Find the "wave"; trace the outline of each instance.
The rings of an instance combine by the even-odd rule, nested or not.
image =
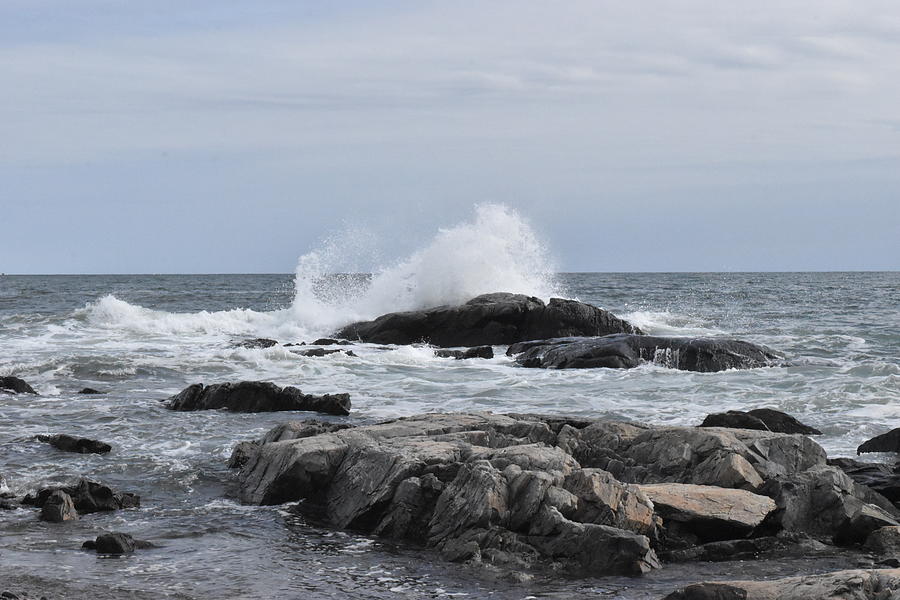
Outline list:
[[[650,335],[677,336],[715,336],[727,334],[726,332],[716,327],[711,323],[700,318],[663,311],[636,311],[619,315],[624,319],[637,326]]]
[[[335,275],[348,261],[348,254],[366,252],[370,242],[363,231],[328,239],[322,247],[299,258],[295,274],[293,302],[286,309],[264,312],[238,308],[216,312],[174,313],[137,306],[110,295],[89,304],[76,315],[94,326],[158,335],[193,334],[249,335],[294,338],[326,334],[350,322],[373,318],[384,313],[460,303],[480,294],[501,291],[526,294],[543,298],[564,294],[554,279],[554,265],[545,246],[528,223],[514,210],[503,204],[476,205],[473,220],[440,230],[426,246],[368,276]]]

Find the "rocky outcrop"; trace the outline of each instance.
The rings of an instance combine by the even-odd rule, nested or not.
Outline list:
[[[506,354],[513,356],[518,364],[525,367],[565,369],[578,368],[633,368],[648,362],[675,369],[703,372],[715,372],[730,369],[744,369],[771,366],[779,363],[782,357],[766,348],[743,341],[713,338],[676,338],[626,334],[615,334],[598,337],[574,337],[539,340],[517,343],[510,346]]]
[[[407,344],[422,342],[442,347],[506,345],[521,341],[566,336],[592,336],[620,333],[642,334],[638,328],[602,309],[578,301],[553,298],[547,304],[535,297],[505,293],[479,295],[463,305],[436,307],[417,311],[390,313],[371,321],[355,323],[344,327],[335,334],[339,337],[381,344]]]
[[[237,412],[306,411],[312,411],[335,415],[348,415],[351,407],[349,394],[327,394],[319,396],[302,393],[299,389],[289,386],[282,388],[270,382],[242,381],[244,382],[216,384],[205,386],[201,384],[193,384],[178,394],[168,399],[167,408],[178,411],[187,411],[221,409]]]
[[[803,435],[737,429],[649,426],[622,422],[532,415],[499,415],[478,413],[425,415],[339,430],[321,424],[299,423],[278,427],[244,453],[239,496],[244,503],[275,504],[298,500],[299,511],[328,525],[417,542],[436,549],[447,559],[525,568],[541,566],[590,574],[639,573],[658,566],[655,550],[687,552],[691,547],[758,536],[773,537],[770,543],[734,544],[733,553],[787,545],[812,533],[830,543],[844,531],[869,531],[893,518],[886,508],[870,503],[890,503],[825,464],[825,453],[819,445]],[[843,486],[847,492],[827,497],[826,478],[832,477],[831,488]]]
[[[776,507],[775,502],[770,498],[747,491],[704,485],[665,483],[636,486],[652,501],[658,515],[662,518],[670,532],[683,539],[686,534],[702,542],[727,540],[749,536]]]
[[[874,437],[860,445],[857,449],[858,454],[874,452],[900,452],[900,428],[896,428],[886,433]]]
[[[819,430],[801,423],[791,415],[772,409],[765,408],[748,411],[741,411],[733,410],[722,413],[709,414],[699,426],[704,427],[719,427],[752,429],[785,433],[796,433],[808,435],[815,435],[822,434]]]
[[[900,569],[883,569],[881,570],[852,570],[764,581],[731,581],[700,583],[687,586],[666,596],[663,600],[820,600],[824,599],[859,600],[883,600],[896,597],[900,592]]]
[[[57,434],[53,435],[37,435],[39,441],[48,443],[61,451],[85,454],[92,453],[103,454],[111,451],[110,445],[100,441],[76,437],[65,434]]]
[[[26,393],[33,394],[37,393],[28,383],[18,377],[10,376],[2,376],[0,379],[0,392],[16,394]]]
[[[313,419],[297,421],[291,421],[278,425],[268,432],[259,440],[239,442],[233,450],[228,462],[228,468],[240,468],[252,457],[261,445],[280,441],[304,438],[325,433],[329,433],[352,427],[352,425],[343,423],[335,423]]]
[[[28,495],[22,500],[23,504],[29,504],[42,509],[46,502],[57,492],[63,492],[70,497],[79,514],[116,510],[140,506],[140,497],[131,493],[118,492],[107,486],[97,482],[82,478],[78,480],[72,485],[43,488],[34,495]]]
[[[97,536],[95,540],[91,540],[85,541],[82,545],[82,549],[94,550],[99,554],[122,554],[131,553],[138,549],[152,548],[153,544],[147,541],[134,539],[131,535],[119,532],[111,532]]]
[[[461,350],[438,350],[434,353],[436,357],[447,358],[452,358],[460,360],[476,358],[491,359],[494,357],[493,348],[490,346],[479,346]]]

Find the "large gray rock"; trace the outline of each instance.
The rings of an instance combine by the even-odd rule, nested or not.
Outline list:
[[[644,363],[651,362],[667,367],[689,371],[714,372],[730,369],[742,369],[764,367],[779,364],[784,358],[764,347],[738,340],[711,338],[683,338],[650,336],[622,333],[595,337],[565,337],[522,342],[511,345],[506,354],[516,357],[516,362],[523,367],[564,369],[581,368],[634,368]]]
[[[235,412],[308,411],[312,411],[335,415],[348,415],[351,407],[349,394],[327,394],[319,396],[302,393],[299,389],[289,386],[282,388],[270,382],[244,381],[236,383],[225,383],[206,386],[202,384],[194,384],[167,400],[167,408],[178,411],[186,411],[224,409]]]
[[[436,307],[423,310],[385,314],[372,321],[351,324],[338,331],[335,336],[382,344],[405,344],[425,342],[439,347],[505,345],[528,340],[567,336],[592,336],[616,333],[642,333],[638,328],[602,309],[578,301],[553,298],[546,304],[538,298],[506,293],[494,293],[479,296],[462,305]]]
[[[881,570],[851,570],[766,581],[731,581],[700,583],[687,586],[666,596],[663,600],[818,600],[829,599],[852,600],[892,600],[900,595],[900,569],[885,569]]]
[[[457,415],[427,415],[263,444],[241,470],[240,496],[245,502],[270,504],[302,499],[299,509],[334,526],[422,542],[440,551],[449,560],[491,563],[516,567],[544,567],[595,574],[639,574],[659,565],[651,545],[658,523],[651,504],[640,491],[597,469],[582,469],[574,458],[554,445],[557,435],[549,422],[487,414]]]

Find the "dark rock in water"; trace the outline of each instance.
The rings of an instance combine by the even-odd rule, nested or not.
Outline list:
[[[14,503],[9,500],[5,499],[0,499],[0,510],[14,510],[18,507]]]
[[[59,490],[55,490],[48,494],[41,507],[41,520],[52,522],[62,522],[70,520],[76,520],[78,517],[74,503],[70,495],[63,491]]]
[[[79,391],[78,394],[91,395],[100,394],[105,393],[98,390],[92,388],[86,387]]]
[[[25,393],[36,394],[36,391],[25,381],[19,378],[11,376],[2,376],[0,379],[0,392],[5,392],[18,394]]]
[[[900,569],[876,569],[874,570],[850,570],[763,581],[723,581],[692,584],[678,590],[664,597],[663,600],[816,600],[831,599],[854,600],[882,600],[893,597],[900,588]]]
[[[349,340],[329,338],[320,338],[310,343],[310,345],[315,345],[319,346],[326,345],[350,345],[354,343]]]
[[[570,368],[633,368],[644,362],[652,362],[667,367],[690,371],[713,372],[729,369],[744,369],[771,366],[782,358],[766,348],[738,340],[703,338],[673,338],[624,334],[616,334],[597,337],[575,337],[537,340],[513,344],[508,350],[507,355],[517,355],[516,362],[524,367],[565,369]]]
[[[101,554],[124,554],[134,552],[135,549],[153,548],[153,544],[149,542],[141,540],[135,540],[131,535],[118,532],[112,532],[98,536],[94,540],[90,540],[83,543],[82,548],[96,551]]]
[[[275,346],[279,343],[275,340],[264,338],[258,338],[241,341],[233,345],[234,347],[238,347],[250,349],[263,349]]]
[[[496,345],[505,345],[527,340],[576,335],[602,335],[621,332],[638,334],[642,333],[638,328],[602,309],[578,301],[553,298],[546,304],[538,298],[506,293],[494,293],[479,296],[462,305],[436,307],[423,310],[385,314],[372,321],[350,324],[335,334],[339,337],[381,344],[407,344],[422,342],[441,347]]]
[[[333,349],[314,348],[306,350],[293,350],[292,352],[300,356],[313,357],[321,357],[337,353],[343,352],[349,355],[357,356],[351,352],[353,351],[345,351],[338,349]]]
[[[798,421],[795,417],[780,411],[769,408],[760,408],[747,411],[748,414],[761,420],[771,431],[790,434],[821,435],[821,431],[813,427],[804,424]]]
[[[37,440],[48,443],[60,450],[67,452],[71,452],[84,454],[91,453],[107,453],[111,451],[111,445],[99,441],[86,438],[80,438],[64,434],[58,434],[54,435],[38,435]]]
[[[490,346],[480,346],[462,350],[438,350],[434,352],[435,356],[443,358],[454,358],[458,360],[477,358],[490,359],[494,357],[493,348]]]
[[[324,433],[329,433],[353,427],[349,424],[334,423],[312,419],[298,421],[292,421],[278,425],[268,432],[261,440],[240,442],[235,446],[228,462],[228,468],[241,468],[249,461],[261,445],[274,442],[310,437]]]
[[[82,478],[71,485],[45,488],[41,489],[33,496],[29,495],[22,499],[23,504],[31,504],[41,509],[54,492],[63,491],[70,496],[78,513],[88,513],[140,507],[140,496],[131,493],[117,492],[106,486],[97,482]]]
[[[847,458],[837,458],[828,460],[829,465],[838,467],[853,479],[855,483],[865,486],[879,493],[892,502],[900,502],[900,473],[898,469],[900,465],[889,465],[878,463],[866,463]]]
[[[705,427],[722,427],[765,430],[781,433],[814,435],[821,434],[819,430],[802,423],[790,415],[773,409],[764,408],[747,411],[728,411],[724,413],[716,413],[708,415],[700,426]]]
[[[861,444],[857,449],[858,454],[873,452],[900,452],[900,428],[896,428],[884,434],[879,435]]]
[[[743,411],[728,411],[724,413],[714,413],[707,416],[699,427],[718,427],[748,429],[770,431],[770,430],[763,421]]]
[[[348,415],[351,407],[349,394],[327,394],[319,396],[302,393],[299,389],[289,386],[282,388],[270,382],[245,381],[236,383],[225,383],[206,386],[202,384],[193,384],[178,394],[168,399],[167,408],[179,411],[222,409],[237,412],[307,411],[313,411],[336,415]]]

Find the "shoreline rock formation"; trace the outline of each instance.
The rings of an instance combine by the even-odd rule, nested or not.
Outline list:
[[[447,560],[515,569],[542,569],[587,575],[640,574],[660,567],[659,554],[678,560],[701,559],[718,549],[734,555],[777,547],[806,552],[810,544],[858,545],[883,527],[900,527],[900,512],[883,496],[854,482],[841,469],[827,465],[825,451],[805,435],[743,429],[650,426],[616,421],[532,415],[428,414],[357,427],[301,422],[277,427],[261,441],[239,448],[239,499],[255,505],[298,501],[297,511],[331,526],[417,543],[438,550]]]
[[[385,314],[372,321],[354,323],[346,326],[335,333],[335,337],[381,344],[398,344],[427,343],[440,347],[466,347],[491,345],[508,345],[520,341],[578,335],[591,336],[619,333],[642,334],[640,329],[602,309],[578,301],[553,298],[546,304],[537,297],[500,292],[477,296],[464,304],[455,306],[442,306],[421,310]]]

